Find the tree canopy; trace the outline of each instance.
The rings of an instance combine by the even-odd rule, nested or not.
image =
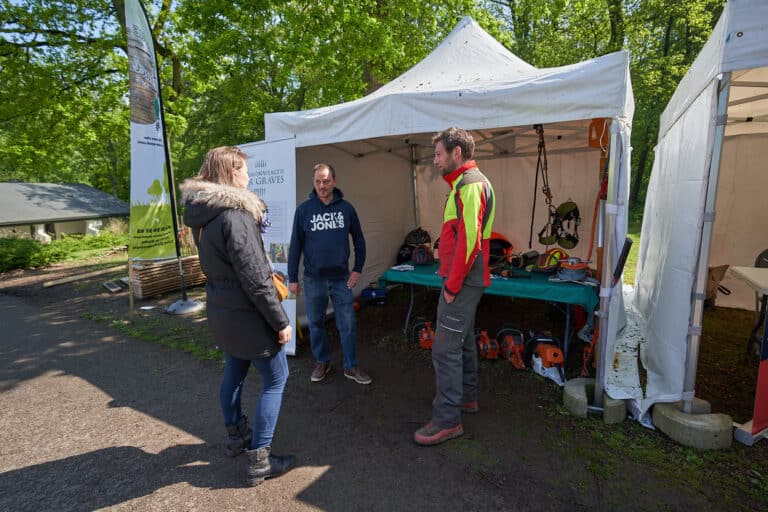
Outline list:
[[[659,116],[676,86],[710,34],[725,0],[313,0],[149,0],[145,2],[158,55],[167,127],[177,179],[194,174],[206,150],[217,145],[243,143],[263,139],[263,115],[268,112],[307,109],[359,98],[402,73],[429,53],[462,16],[469,15],[511,51],[538,68],[578,62],[621,49],[629,49],[636,110],[633,125],[633,199],[636,209],[641,206],[645,185],[651,166]],[[81,0],[66,2],[46,0],[0,0],[0,179],[86,183],[128,200],[130,143],[129,136],[128,78],[123,0]]]

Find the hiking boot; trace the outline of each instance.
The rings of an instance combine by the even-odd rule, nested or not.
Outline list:
[[[283,456],[270,455],[271,447],[266,447],[245,451],[249,459],[249,465],[247,471],[247,484],[250,486],[256,486],[263,482],[266,478],[270,478],[278,476],[284,473],[290,469],[295,465],[295,456],[291,455]]]
[[[316,361],[314,369],[311,376],[311,382],[318,382],[322,381],[325,377],[331,370],[331,362],[326,362]]]
[[[477,401],[472,401],[474,402],[466,402],[462,403],[461,408],[461,412],[464,413],[468,413],[472,414],[480,412],[479,411],[479,405]]]
[[[418,445],[427,446],[436,445],[446,441],[463,435],[463,428],[461,423],[453,427],[443,429],[435,425],[431,421],[423,427],[417,430],[414,434],[414,440]]]
[[[238,455],[250,447],[252,436],[252,429],[247,426],[247,417],[243,415],[236,425],[227,426],[227,438],[225,450],[227,456],[234,457]]]
[[[358,365],[349,369],[344,369],[344,376],[349,379],[353,380],[360,384],[366,385],[372,383],[372,378],[362,370]]]

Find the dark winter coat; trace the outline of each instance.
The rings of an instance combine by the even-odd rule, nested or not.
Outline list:
[[[282,348],[278,341],[278,331],[289,325],[289,320],[276,294],[271,275],[271,267],[264,250],[261,233],[261,228],[265,207],[260,198],[248,190],[193,179],[181,183],[182,199],[185,204],[184,223],[192,229],[198,249],[201,268],[206,276],[207,308],[208,323],[218,346],[225,352],[241,359],[250,359],[266,357],[278,352]]]

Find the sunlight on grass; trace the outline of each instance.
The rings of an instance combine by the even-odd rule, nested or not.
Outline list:
[[[633,242],[624,267],[623,280],[624,283],[634,285],[638,256],[640,241],[640,231],[641,225],[629,225],[627,236],[633,241]]]

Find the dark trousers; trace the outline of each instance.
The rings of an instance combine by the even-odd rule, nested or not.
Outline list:
[[[451,303],[447,303],[441,290],[437,313],[437,325],[432,350],[432,359],[436,377],[436,393],[433,403],[432,423],[442,428],[449,428],[461,423],[461,403],[476,401],[478,396],[478,383],[477,370],[478,360],[474,330],[474,324],[476,309],[484,291],[482,287],[464,285],[459,293]]]

